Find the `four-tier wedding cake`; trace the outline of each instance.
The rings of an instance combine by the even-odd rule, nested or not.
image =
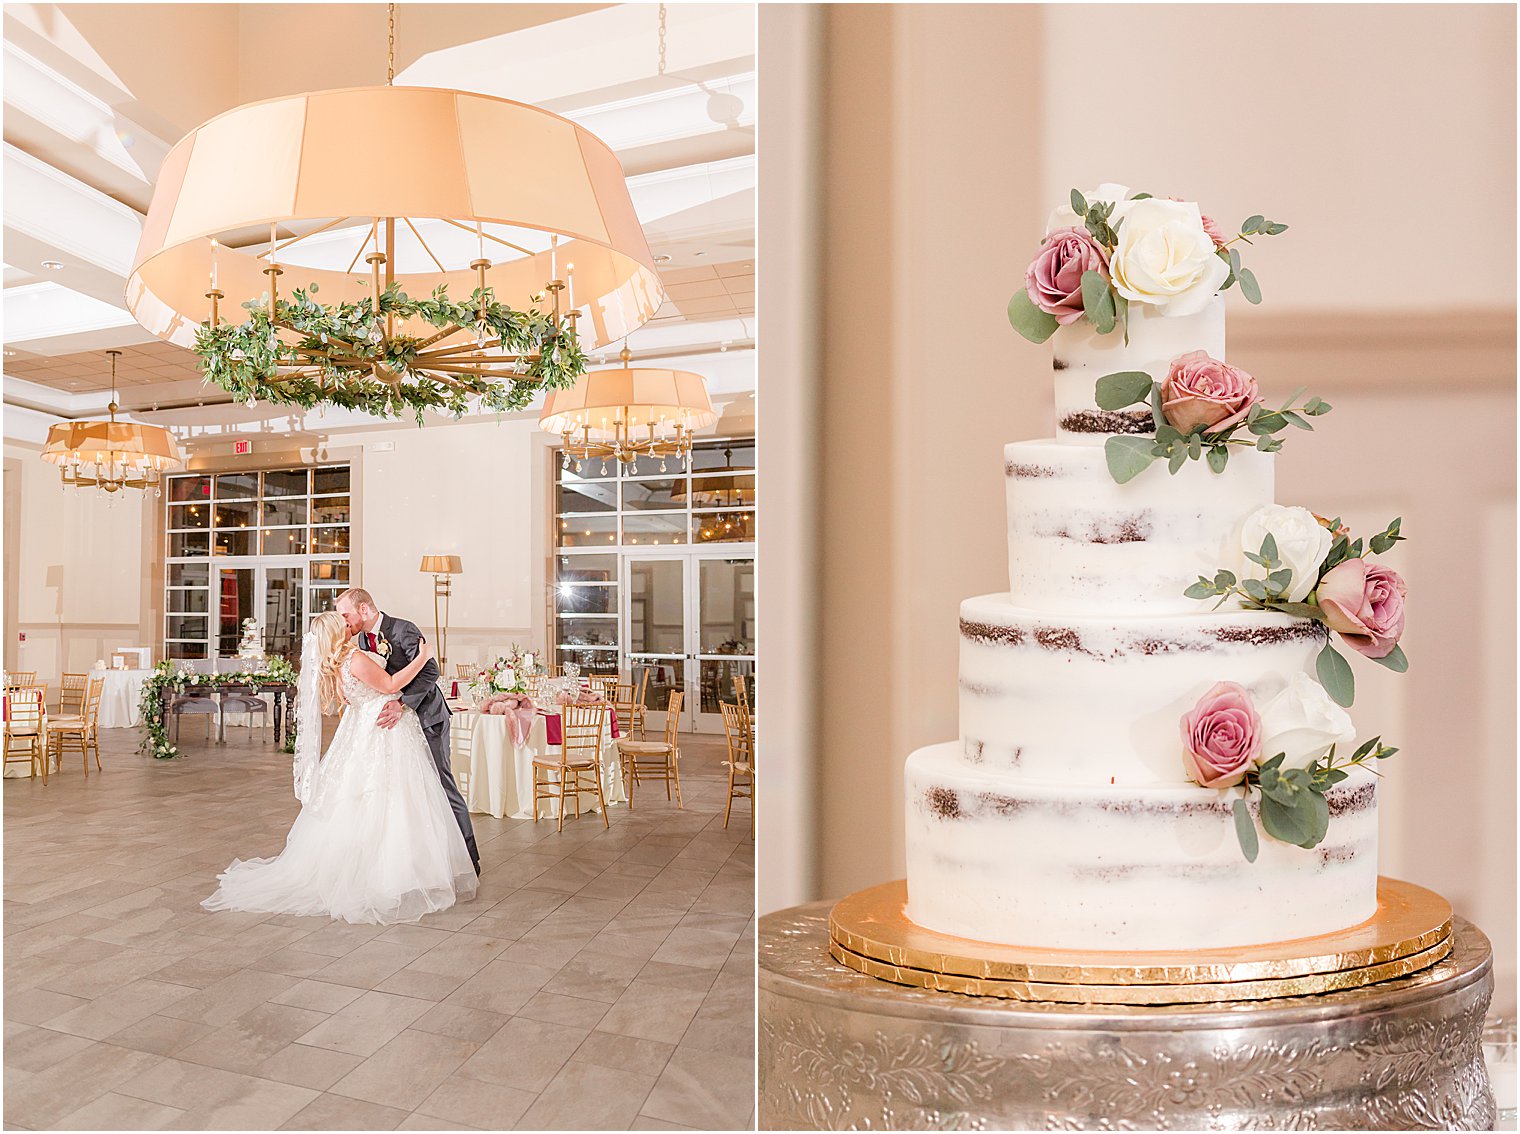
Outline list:
[[[1255,303],[1260,289],[1239,252],[1287,227],[1253,216],[1229,239],[1195,205],[1103,186],[1059,209],[1008,315],[1025,338],[1053,344],[1056,437],[1005,446],[1009,592],[966,599],[960,608],[960,740],[917,750],[906,762],[908,918],[925,928],[975,940],[1066,950],[1173,950],[1239,947],[1339,931],[1374,915],[1377,899],[1377,776],[1369,766],[1393,753],[1376,738],[1350,752],[1352,680],[1345,650],[1402,670],[1403,580],[1371,559],[1401,540],[1396,520],[1364,546],[1336,521],[1274,503],[1274,459],[1282,436],[1331,408],[1319,398],[1268,405],[1251,375],[1225,362],[1225,295],[1231,287]]]

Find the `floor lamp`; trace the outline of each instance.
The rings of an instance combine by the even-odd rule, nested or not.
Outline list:
[[[446,675],[447,647],[447,636],[451,590],[451,576],[462,573],[461,558],[456,555],[423,555],[419,571],[432,574],[434,579],[435,633],[437,645],[436,653],[440,678]]]

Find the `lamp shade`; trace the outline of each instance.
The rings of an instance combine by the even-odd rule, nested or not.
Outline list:
[[[424,555],[421,560],[420,572],[438,575],[449,575],[462,573],[461,557],[454,555]]]
[[[681,424],[693,431],[713,424],[717,419],[702,376],[689,372],[664,369],[627,367],[590,372],[582,376],[571,389],[549,392],[541,412],[539,428],[552,433],[580,432],[588,425],[591,440],[613,437],[619,423],[634,428]]]
[[[114,463],[144,470],[173,470],[182,466],[183,460],[176,441],[168,431],[160,427],[129,422],[105,421],[61,422],[50,427],[46,443],[41,454],[43,460],[56,464],[107,465]]]
[[[318,303],[367,301],[372,288],[360,259],[376,226],[393,229],[389,271],[409,295],[423,297],[445,284],[456,301],[469,296],[478,283],[471,261],[488,259],[487,283],[499,301],[527,310],[554,275],[570,282],[570,307],[580,310],[579,338],[587,350],[625,336],[652,316],[665,297],[618,161],[611,148],[583,127],[538,107],[476,93],[442,89],[382,86],[323,91],[270,99],[234,108],[194,129],[171,150],[163,164],[126,287],[126,306],[140,323],[158,338],[191,347],[207,309],[206,292],[220,290],[229,313],[267,293],[271,224],[295,234],[274,254],[285,275],[282,290],[318,286]]]

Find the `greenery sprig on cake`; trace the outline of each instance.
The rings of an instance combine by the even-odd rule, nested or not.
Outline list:
[[[1312,432],[1310,419],[1330,412],[1333,406],[1317,396],[1298,403],[1307,388],[1301,388],[1274,410],[1260,398],[1256,380],[1244,371],[1196,350],[1173,361],[1164,382],[1156,382],[1146,371],[1121,371],[1098,379],[1094,397],[1100,409],[1118,411],[1141,402],[1150,406],[1154,435],[1117,435],[1105,439],[1105,457],[1111,475],[1117,483],[1127,483],[1156,460],[1167,459],[1169,471],[1174,475],[1186,461],[1203,459],[1216,474],[1226,469],[1232,445],[1251,447],[1263,452],[1277,452],[1284,446],[1279,434],[1291,427]]]
[[[1129,191],[1125,186],[1106,184],[1086,194],[1073,188],[1069,208],[1058,209],[1051,215],[1041,247],[1026,271],[1024,287],[1008,302],[1008,318],[1014,329],[1031,342],[1044,343],[1060,327],[1084,319],[1102,336],[1122,328],[1126,336],[1129,304],[1149,304],[1168,316],[1197,314],[1213,296],[1237,284],[1248,302],[1259,303],[1262,297],[1257,277],[1242,263],[1239,245],[1287,231],[1288,226],[1256,214],[1244,220],[1231,238],[1194,203]]]

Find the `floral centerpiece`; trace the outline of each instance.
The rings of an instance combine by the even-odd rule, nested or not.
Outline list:
[[[168,696],[181,696],[193,689],[217,690],[263,684],[297,685],[298,673],[296,667],[282,657],[264,659],[257,671],[205,674],[192,671],[187,662],[165,659],[157,664],[143,684],[139,704],[141,723],[146,732],[138,750],[160,759],[171,759],[181,756],[180,750],[169,742],[166,702]]]
[[[470,681],[470,687],[478,704],[494,694],[527,692],[529,679],[542,672],[538,655],[531,651],[523,650],[514,643],[507,652],[481,667]]]

